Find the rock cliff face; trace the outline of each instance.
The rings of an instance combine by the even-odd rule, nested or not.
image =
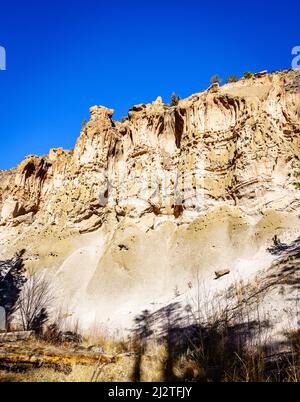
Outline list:
[[[123,123],[112,120],[114,110],[96,106],[90,109],[91,119],[83,128],[73,151],[54,149],[45,157],[29,156],[14,170],[0,172],[0,238],[2,255],[9,255],[21,247],[27,249],[29,266],[48,269],[69,295],[71,309],[79,313],[89,311],[88,323],[99,318],[98,312],[105,308],[109,319],[122,304],[122,314],[128,314],[132,307],[159,300],[176,287],[182,293],[200,268],[204,280],[217,268],[244,270],[257,259],[259,267],[271,261],[265,249],[276,233],[291,241],[298,234],[299,226],[296,214],[300,199],[300,193],[295,190],[294,175],[300,168],[300,71],[286,71],[270,74],[263,73],[222,87],[214,86],[179,102],[176,107],[169,107],[159,98],[151,104],[133,106]]]

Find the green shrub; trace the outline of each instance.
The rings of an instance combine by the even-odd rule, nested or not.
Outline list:
[[[244,77],[245,79],[249,79],[253,77],[254,74],[251,72],[248,71],[244,73]]]
[[[230,75],[227,79],[227,83],[233,83],[238,81],[238,77],[235,75]]]

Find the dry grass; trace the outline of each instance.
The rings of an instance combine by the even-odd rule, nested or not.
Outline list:
[[[88,351],[91,345],[103,348],[105,354],[116,357],[109,362],[99,358],[96,363],[74,361],[66,371],[58,365],[53,367],[15,366],[4,370],[0,363],[0,382],[98,382],[161,381],[244,382],[258,381],[263,382],[300,382],[300,329],[294,330],[291,324],[284,333],[285,339],[278,345],[267,320],[260,308],[262,300],[270,285],[253,283],[245,284],[240,283],[227,292],[225,305],[218,300],[205,304],[200,298],[196,298],[194,308],[190,305],[183,309],[178,309],[176,303],[152,314],[144,311],[136,321],[137,325],[135,331],[127,339],[100,328],[93,328],[78,350]],[[31,339],[27,345],[19,344],[21,351],[24,347],[33,351],[41,350],[48,351],[53,345],[48,342],[38,339]],[[68,356],[75,349],[73,344],[59,345],[61,355]]]
[[[95,365],[88,366],[76,365],[72,365],[70,374],[65,373],[48,368],[39,368],[33,369],[23,372],[9,372],[0,370],[0,382],[91,382],[95,371]],[[119,361],[117,365],[108,366],[103,369],[97,379],[100,382],[110,382],[115,381],[126,382],[130,381],[130,365],[134,365],[131,358],[124,358]]]
[[[194,348],[190,346],[176,358],[172,362],[171,372],[172,378],[166,378],[166,369],[170,362],[170,351],[165,343],[160,340],[149,341],[147,348],[140,361],[140,381],[201,381],[248,382],[252,381],[269,382],[273,381],[288,382],[296,382],[300,380],[299,343],[299,330],[289,335],[292,348],[289,353],[275,354],[271,360],[265,348],[246,349],[242,346],[234,351],[227,341],[227,335],[223,332],[217,334],[208,333],[207,337],[202,334],[201,345]],[[114,363],[99,366],[94,364],[72,364],[68,372],[53,368],[43,367],[13,368],[9,371],[0,369],[0,382],[90,382],[94,381],[103,382],[125,382],[132,381],[137,359],[134,354],[124,354]],[[41,341],[33,341],[32,346],[38,348],[50,346]]]

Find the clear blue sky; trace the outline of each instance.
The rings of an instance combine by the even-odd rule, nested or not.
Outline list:
[[[28,154],[45,155],[51,147],[73,148],[83,120],[89,117],[88,108],[96,103],[116,109],[115,119],[121,118],[133,104],[152,101],[160,94],[167,103],[173,91],[184,97],[206,88],[212,75],[217,72],[224,79],[230,74],[242,75],[245,70],[258,71],[264,69],[273,70],[291,68],[291,48],[300,44],[299,18],[300,14],[300,2],[287,0],[276,3],[272,1],[238,1],[214,2],[194,0],[126,1],[77,0],[13,1],[2,0],[0,7],[0,45],[7,49],[7,71],[0,71],[0,169],[14,167]]]

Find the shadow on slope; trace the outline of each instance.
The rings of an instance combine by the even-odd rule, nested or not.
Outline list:
[[[180,306],[173,304],[152,314],[146,311],[138,318],[137,325],[134,333],[135,339],[135,363],[131,381],[137,382],[142,381],[143,373],[142,361],[147,352],[147,343],[153,340],[154,333],[159,346],[164,346],[166,353],[166,357],[163,362],[162,373],[162,380],[169,382],[186,381],[218,382],[225,381],[292,381],[299,377],[299,366],[296,365],[296,361],[299,357],[299,348],[293,347],[297,334],[297,343],[299,347],[299,333],[294,335],[293,341],[286,339],[290,350],[283,353],[275,353],[271,343],[264,339],[264,331],[268,329],[268,321],[253,320],[240,323],[232,323],[225,317],[205,324],[197,323],[186,325],[187,317],[180,317]],[[160,329],[155,331],[151,327],[156,327],[159,321],[161,325]]]
[[[300,237],[291,243],[287,245],[280,242],[275,235],[274,239],[274,245],[270,248],[268,250],[271,254],[276,255],[279,257],[272,266],[270,270],[271,271],[267,279],[271,281],[272,284],[277,284],[288,285],[292,287],[292,289],[299,291],[300,289]]]
[[[4,307],[6,311],[8,323],[10,318],[17,308],[17,303],[21,290],[26,281],[25,271],[26,272],[24,264],[23,257],[25,250],[21,250],[14,258],[4,261],[0,261],[0,306]]]
[[[279,257],[261,279],[256,288],[246,285],[239,292],[242,298],[235,298],[235,289],[230,289],[223,297],[223,303],[218,303],[209,310],[213,313],[209,316],[202,314],[206,307],[202,304],[194,311],[190,305],[184,306],[180,303],[173,303],[155,312],[145,311],[136,318],[136,327],[133,333],[135,352],[135,363],[132,377],[132,381],[141,381],[143,376],[143,359],[148,353],[148,347],[151,342],[156,342],[159,347],[163,347],[165,351],[165,357],[162,363],[162,379],[169,382],[180,381],[206,381],[210,382],[231,381],[299,381],[300,367],[300,330],[286,331],[285,340],[279,342],[269,335],[272,328],[270,322],[260,314],[260,304],[263,298],[275,287],[283,285],[289,285],[295,290],[299,290],[300,238],[288,245],[277,242],[269,251]]]

